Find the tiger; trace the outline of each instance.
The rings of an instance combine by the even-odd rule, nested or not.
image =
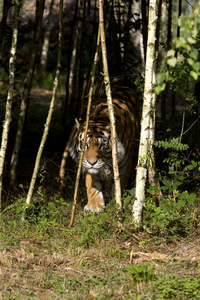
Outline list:
[[[105,203],[114,197],[113,167],[112,162],[111,131],[108,107],[104,84],[103,82],[96,89],[92,103],[86,140],[85,148],[82,165],[82,171],[84,175],[88,201],[84,208],[85,211],[89,211],[94,213],[98,213],[104,209]],[[119,171],[121,187],[122,190],[126,189],[128,182],[132,165],[132,157],[138,126],[138,105],[136,99],[136,88],[128,80],[120,78],[114,78],[110,80],[113,108],[115,121],[117,140],[117,156]],[[74,138],[69,150],[71,157],[77,162],[79,161],[84,137],[85,122],[81,123],[77,121],[77,130]]]

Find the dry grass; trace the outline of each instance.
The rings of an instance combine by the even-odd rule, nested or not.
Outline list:
[[[0,250],[0,271],[1,287],[0,299],[120,299],[162,299],[153,295],[158,295],[155,291],[154,285],[158,278],[165,278],[166,274],[172,276],[175,274],[184,278],[188,276],[199,276],[200,272],[199,266],[200,256],[199,239],[184,240],[162,243],[158,246],[149,237],[146,233],[138,232],[137,236],[132,235],[125,242],[113,235],[109,238],[104,238],[93,241],[88,248],[87,244],[76,244],[83,240],[85,233],[83,229],[82,235],[76,231],[76,227],[71,231],[66,230],[64,235],[61,235],[61,230],[48,229],[48,234],[43,230],[43,239],[40,225],[25,226],[12,220],[12,222],[2,222],[0,231],[2,240]],[[153,268],[153,276],[148,279],[143,278],[144,274],[140,274],[142,280],[136,280],[132,273],[127,271],[127,266],[136,266],[143,266],[144,263]],[[9,238],[13,230],[16,234]],[[91,227],[91,232],[95,229]]]

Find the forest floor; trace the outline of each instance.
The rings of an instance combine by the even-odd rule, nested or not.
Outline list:
[[[79,189],[78,202],[75,214],[75,221],[72,228],[68,229],[72,204],[75,172],[74,166],[67,166],[67,186],[64,197],[59,188],[58,174],[60,161],[66,140],[63,134],[61,119],[62,114],[61,105],[63,98],[61,93],[55,110],[49,135],[45,149],[32,203],[27,213],[27,219],[22,223],[21,217],[38,147],[44,126],[51,94],[34,91],[30,104],[30,108],[23,140],[18,179],[18,186],[14,192],[10,192],[8,186],[8,163],[5,168],[4,199],[4,210],[1,216],[0,225],[0,299],[98,299],[200,299],[200,229],[198,219],[195,214],[193,223],[188,221],[188,229],[191,225],[191,231],[184,232],[181,221],[175,225],[180,226],[179,230],[171,229],[156,230],[156,226],[161,227],[160,221],[151,224],[146,216],[148,212],[145,207],[142,226],[136,229],[131,221],[131,210],[133,198],[129,201],[124,212],[124,224],[120,233],[117,228],[116,212],[113,203],[107,205],[105,211],[98,215],[84,214],[83,209],[86,199],[85,187],[82,181]],[[13,115],[13,122],[11,129],[7,160],[10,156],[16,126],[18,105],[14,102]],[[191,213],[199,210],[199,203]],[[186,218],[184,213],[180,218]]]
[[[65,223],[60,224],[58,219],[51,222],[45,217],[37,224],[28,222],[22,223],[14,212],[5,213],[1,221],[0,232],[1,239],[0,252],[0,299],[200,299],[200,236],[195,234],[189,237],[177,239],[173,237],[164,239],[147,234],[142,230],[132,234],[126,235],[126,239],[118,234],[109,217],[105,222],[108,226],[107,230],[98,219],[95,224],[95,217],[89,218],[78,209],[75,223],[71,230],[66,228],[70,213],[65,217]],[[66,205],[62,205],[63,215],[66,215]]]

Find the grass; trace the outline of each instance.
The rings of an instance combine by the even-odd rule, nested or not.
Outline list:
[[[150,234],[143,229],[137,230],[131,229],[131,219],[127,219],[121,234],[117,234],[117,224],[116,215],[112,204],[106,208],[105,212],[99,215],[84,215],[80,200],[77,208],[74,226],[70,229],[67,228],[71,211],[71,204],[56,196],[53,198],[59,200],[44,202],[44,195],[41,202],[33,203],[28,212],[28,220],[22,223],[20,218],[23,207],[24,199],[19,200],[5,210],[2,216],[0,226],[0,265],[1,287],[0,295],[2,299],[200,299],[199,291],[200,287],[200,253],[198,236],[196,231],[186,238],[171,236],[166,237]]]

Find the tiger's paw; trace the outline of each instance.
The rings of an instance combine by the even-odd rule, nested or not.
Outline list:
[[[93,202],[88,202],[88,203],[86,206],[85,204],[84,211],[88,211],[89,213],[89,211],[94,213],[98,213],[102,211],[103,211],[103,210],[105,206],[104,201],[97,201]]]

